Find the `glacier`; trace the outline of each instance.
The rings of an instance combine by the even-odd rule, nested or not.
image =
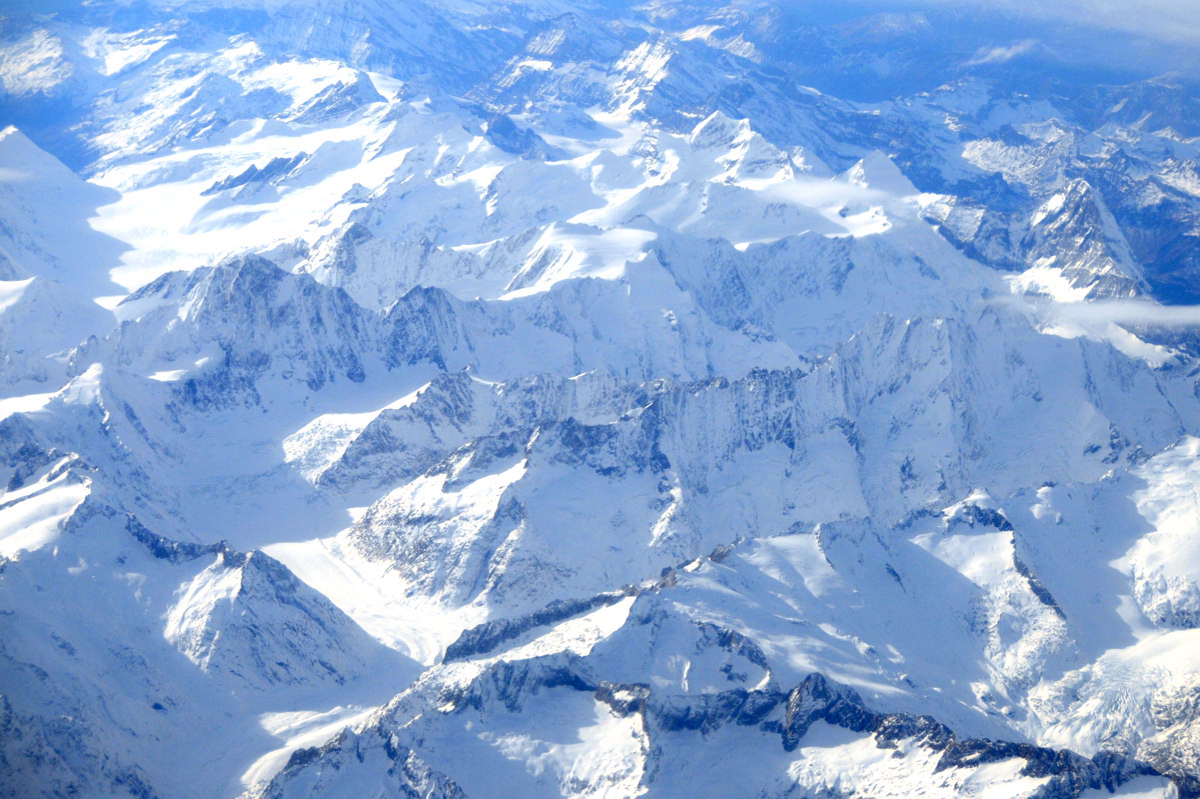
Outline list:
[[[621,3],[608,0],[238,0],[107,0],[87,4],[15,3],[0,16],[0,794],[34,798],[533,797],[1200,797],[1200,780],[1200,109],[1194,76],[1170,41],[1145,58],[1130,34],[947,4],[793,4],[762,0]],[[1129,48],[1125,61],[1095,58],[1101,48]]]

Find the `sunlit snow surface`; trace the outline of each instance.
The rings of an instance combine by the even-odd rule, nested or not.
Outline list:
[[[0,37],[0,99],[19,124],[0,131],[0,790],[32,796],[817,797],[1176,797],[1200,779],[1200,402],[1196,388],[1195,306],[1157,301],[1194,299],[1194,221],[1200,209],[1195,109],[1163,81],[1029,96],[980,56],[999,46],[968,29],[954,78],[886,102],[849,102],[808,87],[778,33],[796,21],[708,3],[607,10],[568,4],[167,2],[13,16]],[[827,58],[892,70],[896,36],[922,36],[929,20],[900,13],[820,30]]]

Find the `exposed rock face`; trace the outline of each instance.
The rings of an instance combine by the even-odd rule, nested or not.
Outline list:
[[[646,685],[623,685],[596,679],[583,661],[557,657],[497,665],[448,696],[450,701],[436,712],[485,716],[494,707],[512,714],[529,712],[554,696],[564,703],[563,691],[592,696],[603,714],[629,722],[645,762],[638,791],[650,795],[671,794],[671,786],[657,786],[655,778],[671,760],[687,756],[688,741],[715,737],[723,727],[761,731],[785,753],[797,752],[815,723],[844,730],[867,742],[886,758],[921,762],[916,768],[932,768],[933,773],[961,774],[993,764],[1012,764],[1016,778],[1028,778],[1035,790],[1020,795],[1043,797],[1077,797],[1087,790],[1115,790],[1136,777],[1157,775],[1155,769],[1143,761],[1104,754],[1089,760],[1072,753],[1023,744],[961,737],[932,718],[871,711],[854,691],[814,673],[788,692],[738,690],[700,696],[663,696]],[[357,772],[382,755],[396,764],[393,770],[427,785],[431,778],[423,771],[412,774],[413,753],[398,742],[411,735],[422,740],[425,723],[406,720],[413,707],[402,701],[356,735],[344,735],[321,748],[300,751],[261,796],[286,796],[305,766],[353,784],[354,778],[342,772]],[[798,788],[830,796],[850,796],[858,789],[850,776],[837,791],[821,785],[795,785],[759,793],[765,796],[791,796]],[[771,785],[780,775],[744,774],[735,778],[745,786]],[[331,795],[331,783],[318,783],[316,796]],[[1176,782],[1187,796],[1189,777]],[[441,783],[435,790],[453,791],[458,788]],[[947,786],[953,788],[962,777],[950,776]]]
[[[1179,786],[1181,795],[1190,796],[1200,795],[1200,743],[1200,694],[1195,678],[1191,677],[1177,683],[1163,686],[1154,697],[1151,705],[1156,733],[1142,741],[1138,748],[1138,756],[1161,773],[1171,776]]]

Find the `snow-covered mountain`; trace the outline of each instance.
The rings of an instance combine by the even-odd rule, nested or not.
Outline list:
[[[1200,347],[1200,107],[1190,75],[1141,60],[1097,66],[1087,50],[1122,45],[1119,35],[945,5],[816,7],[759,0],[665,3],[117,0],[84,4],[14,3],[0,27],[0,794],[27,797],[764,797],[1200,797]]]

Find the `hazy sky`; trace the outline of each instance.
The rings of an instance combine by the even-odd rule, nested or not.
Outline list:
[[[912,5],[935,4],[959,8],[970,5],[1048,20],[1055,20],[1077,27],[1097,27],[1128,32],[1171,42],[1192,44],[1200,43],[1200,0],[913,0]]]
[[[1009,19],[1009,23],[997,28],[996,39],[980,49],[967,64],[999,63],[1028,53],[1051,51],[1066,61],[1104,67],[1113,70],[1133,69],[1151,73],[1174,72],[1200,78],[1200,0],[847,0],[847,5],[883,10],[908,11],[937,8],[951,13],[974,9],[985,14],[996,13]],[[1018,24],[1022,19],[1031,24],[1025,26]]]

